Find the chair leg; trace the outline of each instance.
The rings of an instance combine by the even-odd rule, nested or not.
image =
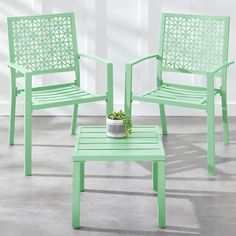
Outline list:
[[[221,98],[222,100],[222,114],[223,122],[224,138],[224,144],[228,144],[229,142],[229,135],[228,120],[227,104],[226,94],[222,94]]]
[[[78,107],[78,104],[75,104],[73,108],[72,120],[71,125],[71,134],[74,135],[76,134],[77,124]]]
[[[208,174],[210,175],[214,175],[215,173],[215,121],[214,106],[209,109],[209,107],[207,113],[208,113],[207,117],[208,129]]]
[[[11,107],[10,120],[9,135],[9,145],[14,145],[14,141],[15,125],[15,118],[16,102],[16,96],[14,95],[12,95],[11,102]]]
[[[158,190],[158,162],[156,161],[152,161],[152,174],[153,186],[153,190],[157,192]]]
[[[163,135],[167,135],[167,125],[165,111],[164,104],[159,104],[160,115],[161,119],[162,131]]]
[[[80,162],[80,191],[83,192],[84,192],[84,162]]]
[[[25,128],[24,135],[24,149],[25,153],[24,168],[25,176],[30,176],[32,171],[32,117],[31,108],[25,107],[25,111],[24,124]]]
[[[109,99],[108,97],[108,100],[106,102],[106,114],[107,116],[111,113],[113,112],[113,99],[111,98]]]
[[[131,119],[132,107],[132,66],[128,64],[126,65],[126,69],[125,78],[126,76],[125,83],[125,111],[126,115],[130,117]]]
[[[111,113],[113,112],[113,65],[114,64],[111,63],[107,64],[107,91],[106,108],[106,114],[107,116]]]
[[[73,193],[72,210],[72,225],[74,229],[76,229],[80,228],[80,200],[81,182],[81,172],[80,174],[81,168],[81,163],[79,162],[75,162],[74,160],[73,165]]]
[[[130,103],[125,105],[125,112],[127,116],[131,118],[132,105],[131,101]]]

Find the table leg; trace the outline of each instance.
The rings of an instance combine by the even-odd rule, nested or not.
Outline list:
[[[80,199],[81,181],[81,172],[80,174],[81,168],[81,163],[79,162],[73,162],[73,192],[72,209],[72,224],[73,228],[77,229],[80,228]]]
[[[165,198],[165,161],[159,161],[158,164],[158,174],[157,172],[158,178],[158,209],[159,216],[158,214],[159,226],[161,228],[165,228],[166,209]]]
[[[158,162],[156,161],[152,161],[152,173],[153,189],[154,191],[158,191]]]
[[[80,191],[83,192],[84,192],[84,162],[80,162]]]

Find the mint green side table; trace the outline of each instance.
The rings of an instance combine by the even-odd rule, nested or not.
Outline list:
[[[152,161],[152,173],[153,189],[158,192],[157,202],[158,210],[157,218],[158,218],[157,224],[158,224],[160,228],[165,228],[165,154],[160,135],[159,128],[155,126],[133,126],[133,132],[129,138],[116,139],[107,137],[106,132],[106,128],[103,126],[83,126],[78,129],[77,139],[73,154],[73,191],[72,222],[73,228],[77,229],[80,228],[80,193],[84,191],[84,162],[87,161]]]

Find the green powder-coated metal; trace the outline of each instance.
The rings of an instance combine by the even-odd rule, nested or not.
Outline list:
[[[11,72],[11,110],[10,121],[9,144],[14,145],[15,114],[16,100],[17,95],[23,94],[25,97],[25,175],[31,175],[32,137],[32,119],[31,117],[33,110],[51,108],[70,105],[74,106],[72,118],[71,133],[75,135],[77,124],[78,104],[99,101],[106,101],[107,105],[107,114],[113,110],[113,63],[98,57],[78,53],[77,45],[75,21],[75,17],[73,13],[65,13],[61,14],[55,14],[35,16],[13,17],[8,17],[8,32],[10,59],[9,65]],[[104,64],[107,69],[107,92],[103,95],[93,94],[80,88],[80,68],[79,61],[84,57],[86,57]],[[56,85],[37,87],[32,87],[32,79],[34,75],[42,75],[48,73],[70,72],[74,72],[75,74],[73,83],[67,83]],[[25,81],[25,88],[16,88],[16,80],[20,77],[24,77]]]
[[[167,128],[165,110],[164,105],[170,105],[182,107],[199,109],[207,111],[208,129],[208,172],[211,176],[215,174],[215,149],[214,100],[214,96],[218,94],[222,97],[222,110],[224,134],[224,143],[227,144],[229,140],[226,91],[227,67],[235,62],[228,60],[228,47],[230,18],[228,17],[190,15],[166,13],[162,13],[159,54],[153,54],[141,57],[126,64],[125,101],[125,111],[131,117],[132,105],[132,101],[139,101],[159,104],[162,128],[163,134],[167,134]],[[142,95],[136,95],[132,93],[132,74],[133,66],[141,62],[152,58],[156,59],[158,64],[157,79],[157,87],[150,91]],[[180,84],[167,83],[163,81],[163,72],[169,72],[195,74],[205,75],[207,82],[207,87],[199,87]],[[221,77],[221,85],[219,89],[214,87],[214,77]]]
[[[80,192],[84,190],[84,162],[89,161],[151,161],[153,164],[153,190],[158,192],[158,197],[157,204],[158,208],[157,219],[158,219],[157,223],[160,228],[165,228],[165,155],[158,127],[152,126],[134,126],[132,134],[127,138],[111,138],[106,135],[106,128],[102,126],[83,126],[78,128],[78,134],[76,143],[73,154],[73,199],[72,222],[73,228],[77,229],[80,228]]]

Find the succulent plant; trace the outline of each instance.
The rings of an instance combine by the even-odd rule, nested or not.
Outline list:
[[[127,137],[131,134],[132,130],[132,123],[130,118],[121,110],[118,112],[114,111],[107,116],[109,118],[107,119],[116,120],[122,120],[124,124],[124,128],[125,136]]]

